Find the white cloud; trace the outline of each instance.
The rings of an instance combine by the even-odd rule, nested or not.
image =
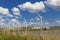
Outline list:
[[[1,19],[2,22],[7,21],[5,19]]]
[[[49,24],[49,22],[45,22],[45,24]]]
[[[11,27],[9,28],[15,27],[19,27],[19,23],[20,24],[18,20],[16,19],[11,19],[7,26]]]
[[[13,15],[9,15],[9,17],[15,17]]]
[[[37,18],[37,20],[40,20],[40,18]]]
[[[30,26],[31,24],[35,24],[37,23],[31,22],[29,22]]]
[[[6,21],[4,18],[8,17],[10,14],[8,8],[6,8],[0,7],[0,22]],[[11,16],[10,15],[10,17],[11,17]]]
[[[35,19],[31,18],[30,21],[33,21]]]
[[[6,8],[0,7],[0,14],[3,15],[8,15],[9,14],[9,10]]]
[[[0,15],[0,19],[2,19],[4,17]]]
[[[60,24],[60,20],[56,20],[56,22]]]
[[[11,22],[17,22],[17,20],[16,19],[12,19]]]
[[[10,17],[13,18],[14,16],[12,14],[11,15],[8,8],[3,8],[3,7],[0,7],[0,27],[8,27],[9,25],[11,28],[13,24],[17,27],[19,25],[19,21],[17,19],[12,19],[12,20],[9,19]],[[17,17],[16,18],[18,17],[18,15],[20,15],[20,12],[18,8],[16,8],[15,7],[13,8],[14,15],[17,15]],[[8,19],[4,19],[4,18],[8,18]],[[12,25],[10,25],[11,23]],[[8,22],[8,21],[10,21]],[[16,14],[15,14],[16,13]],[[7,20],[8,20],[8,21]],[[7,25],[6,25],[7,24]]]
[[[16,16],[15,18],[19,19],[17,18],[20,18]]]
[[[60,0],[49,0],[45,1],[46,4],[53,8],[57,10],[58,8],[60,11]]]
[[[9,11],[8,8],[6,8],[0,7],[0,19],[2,19],[4,17],[12,17],[12,16]]]
[[[12,10],[14,15],[20,16],[20,12],[18,8],[14,7]]]
[[[28,11],[33,13],[37,12],[44,11],[45,7],[43,2],[37,2],[33,4],[30,2],[25,2],[27,3],[23,3],[23,4],[18,6],[20,9]]]
[[[24,22],[22,23],[18,21],[18,20],[13,18],[13,20],[12,18],[8,24],[9,27],[10,25],[10,28],[15,27],[25,27],[26,25],[26,23]]]
[[[0,22],[0,28],[6,27],[6,20],[5,19],[1,19]]]

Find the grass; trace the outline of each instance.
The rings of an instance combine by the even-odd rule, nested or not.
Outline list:
[[[3,31],[4,32],[0,32],[0,40],[39,40],[43,39],[39,36],[38,38],[38,36],[26,35],[25,33],[19,34],[18,34],[14,32],[15,33],[11,32]]]
[[[37,30],[33,30],[29,31],[29,29],[27,34],[26,35],[25,31],[21,31],[17,32],[17,30],[13,32],[13,30],[8,31],[6,30],[2,30],[4,31],[0,30],[0,40],[60,40],[60,30],[42,30],[41,32]]]

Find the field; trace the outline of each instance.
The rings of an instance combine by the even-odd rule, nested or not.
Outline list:
[[[60,30],[43,30],[42,31],[40,30],[35,31],[37,30],[30,30],[26,32],[27,31],[18,31],[14,30],[16,31],[9,30],[11,31],[7,30],[0,30],[0,40],[60,40]]]

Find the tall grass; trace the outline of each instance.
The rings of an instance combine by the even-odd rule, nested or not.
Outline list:
[[[60,33],[59,35],[60,31],[60,30],[44,30],[40,32],[39,30],[39,32],[34,30],[35,31],[28,31],[27,36],[25,32],[26,31],[21,31],[17,32],[17,30],[13,32],[12,30],[9,31],[5,30],[1,31],[0,29],[0,40],[60,40]]]
[[[15,33],[11,32],[4,31],[6,32],[3,31],[1,32],[0,33],[0,40],[42,40],[41,36],[33,36],[30,34],[29,36],[28,34],[26,35],[25,33],[19,34],[16,33],[14,32]]]

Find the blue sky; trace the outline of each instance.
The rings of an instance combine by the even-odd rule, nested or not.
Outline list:
[[[46,21],[50,23],[50,22],[55,22],[56,20],[59,20],[60,23],[60,6],[59,5],[54,5],[55,3],[53,3],[53,2],[56,2],[53,0],[53,2],[50,2],[54,4],[50,4],[48,0],[0,0],[0,7],[2,7],[8,9],[9,13],[14,16],[13,17],[3,17],[3,19],[4,19],[6,20],[9,19],[9,22],[11,19],[14,19],[14,18],[17,19],[18,21],[20,21],[20,22],[23,21],[24,18],[29,22],[31,19],[34,19],[33,21],[36,22],[36,19],[34,19],[35,18],[37,17],[37,13],[39,13],[43,17],[43,22],[46,22]],[[44,8],[44,12],[42,10],[40,11],[40,8],[39,11],[36,12],[33,12],[34,13],[30,12],[28,10],[25,9],[25,11],[23,7],[24,5],[23,4],[27,4],[28,1],[30,3],[34,5],[37,2],[39,3],[39,2],[43,2],[45,8]],[[15,15],[14,12],[13,12],[14,10],[12,10],[14,7],[17,8],[17,10],[19,10],[18,14],[20,12],[20,15]],[[22,5],[22,8],[21,7],[18,7],[18,5]],[[36,11],[32,9],[33,11]],[[21,15],[22,15],[22,18],[21,18]],[[31,5],[27,6],[28,7]],[[55,24],[53,24],[55,26]],[[6,18],[8,18],[6,19]],[[58,2],[58,1],[57,2]],[[26,5],[25,5],[26,6]],[[58,6],[59,6],[59,7]],[[30,10],[31,11],[31,10]],[[0,14],[1,15],[1,14]],[[15,17],[16,17],[16,18]],[[8,21],[7,21],[8,22]],[[57,24],[56,25],[57,25]]]

